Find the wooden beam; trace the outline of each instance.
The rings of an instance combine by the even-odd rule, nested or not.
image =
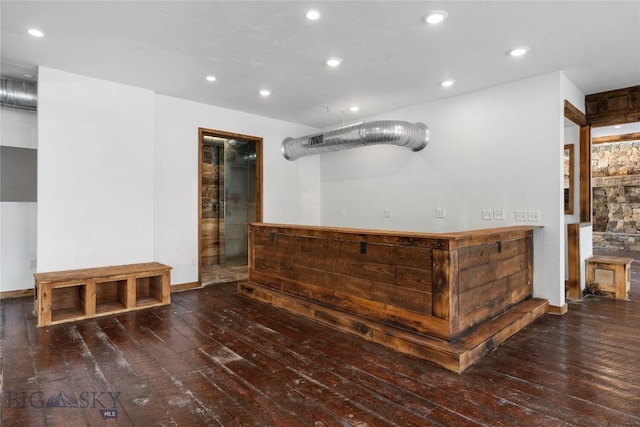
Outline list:
[[[588,125],[585,114],[567,100],[564,100],[564,116],[568,119],[580,126]]]
[[[606,126],[640,121],[640,86],[634,86],[605,92],[588,95],[585,98],[586,119],[591,126]]]
[[[630,133],[617,135],[613,135],[600,137],[596,137],[592,138],[592,144],[613,143],[619,142],[636,141],[640,140],[640,132],[636,132],[634,133]]]
[[[567,237],[568,259],[568,263],[567,298],[572,299],[580,299],[581,295],[580,288],[580,233],[580,223],[567,224]]]
[[[580,148],[579,171],[580,180],[579,185],[579,189],[580,221],[590,223],[592,216],[592,206],[591,195],[592,191],[591,178],[591,140],[590,125],[585,125],[580,127]]]

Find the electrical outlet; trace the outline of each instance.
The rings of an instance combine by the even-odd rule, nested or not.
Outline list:
[[[482,210],[482,219],[485,220],[492,220],[494,219],[493,214],[493,210]]]
[[[35,268],[37,267],[37,263],[36,259],[31,259],[29,262],[29,268]]]
[[[531,210],[527,212],[527,220],[533,222],[539,222],[540,220],[540,211],[536,210]]]
[[[391,216],[391,210],[389,209],[385,209],[383,212],[384,219],[385,218],[391,218],[392,214]]]
[[[436,209],[436,218],[446,218],[446,209]]]
[[[515,210],[515,220],[520,222],[524,222],[527,221],[527,211],[525,210]]]
[[[503,209],[497,209],[493,211],[493,219],[496,220],[505,220],[505,210]]]

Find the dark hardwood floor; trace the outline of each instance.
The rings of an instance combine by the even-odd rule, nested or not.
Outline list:
[[[463,374],[457,375],[413,357],[399,354],[238,295],[233,284],[216,285],[172,295],[172,305],[45,328],[36,328],[30,298],[2,300],[2,426],[83,426],[87,425],[188,426],[474,426],[640,426],[640,256],[638,261],[632,264],[632,295],[629,303],[594,296],[570,304],[566,316],[546,315],[508,341]]]

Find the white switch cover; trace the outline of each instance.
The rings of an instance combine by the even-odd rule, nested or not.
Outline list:
[[[385,209],[383,213],[384,218],[391,218],[391,210],[389,209]]]
[[[485,220],[493,220],[493,210],[482,210],[482,219]]]
[[[436,218],[446,218],[446,209],[436,209]]]
[[[497,209],[493,211],[493,219],[496,220],[505,220],[505,210],[503,209]]]
[[[531,210],[527,212],[527,217],[528,221],[535,222],[539,222],[540,220],[540,211],[536,210]]]
[[[527,211],[525,210],[515,210],[515,220],[518,221],[522,222],[527,221]]]

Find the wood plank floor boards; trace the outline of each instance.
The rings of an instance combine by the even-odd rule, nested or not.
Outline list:
[[[323,336],[327,330],[321,325],[312,324],[299,329],[291,325],[283,325],[279,319],[273,319],[263,313],[252,313],[260,324],[268,325],[272,330],[277,329],[280,334],[292,336],[293,342],[310,342],[309,348],[310,352],[306,357],[313,358],[318,354],[331,359],[327,361],[318,360],[318,363],[330,364],[332,370],[342,372],[344,366],[367,366],[368,371],[374,370],[377,376],[390,380],[383,387],[392,385],[395,381],[400,381],[401,387],[408,388],[418,396],[428,388],[436,395],[435,400],[442,402],[449,407],[471,406],[469,411],[475,411],[475,417],[495,425],[496,420],[500,418],[500,414],[486,415],[487,409],[485,403],[479,404],[472,402],[460,402],[456,395],[437,396],[439,384],[428,381],[423,384],[412,379],[422,373],[422,364],[418,364],[418,369],[410,371],[405,375],[400,376],[400,365],[397,370],[391,370],[386,367],[390,360],[384,358],[376,358],[374,353],[367,352],[367,347],[361,340],[345,335],[341,342],[327,341]],[[357,370],[345,375],[355,381],[368,372],[361,370]],[[426,408],[436,406],[432,401],[426,401]],[[298,347],[297,352],[304,352],[304,347]],[[460,417],[458,421],[462,422],[465,418]],[[366,347],[358,351],[361,346]],[[311,372],[310,376],[317,375]],[[428,413],[429,409],[422,412]],[[407,382],[413,383],[408,386]]]
[[[200,324],[200,329],[217,342],[224,342],[224,346],[212,352],[200,349],[210,357],[212,362],[226,362],[224,366],[230,370],[230,374],[240,382],[239,386],[266,392],[254,392],[257,397],[265,402],[258,402],[269,409],[269,402],[286,402],[304,408],[309,402],[308,395],[301,394],[301,390],[308,390],[312,399],[316,395],[324,396],[333,408],[337,403],[342,412],[348,411],[350,415],[363,411],[338,395],[332,395],[333,391],[312,378],[291,369],[287,364],[308,372],[317,371],[317,366],[311,364],[305,359],[291,353],[287,348],[295,348],[292,342],[285,348],[276,343],[264,342],[259,334],[256,339],[247,338],[246,329],[252,329],[253,325],[245,325],[246,321],[232,321],[227,315],[191,313],[184,316],[191,322]],[[298,415],[289,425],[313,425],[314,419],[304,420]],[[365,412],[363,419],[371,418],[370,425],[380,425],[380,420]],[[281,362],[275,359],[282,359],[277,352],[283,352],[291,357]],[[277,375],[281,380],[286,379],[288,381],[274,383],[272,375]],[[296,392],[292,395],[288,383],[296,384]],[[238,354],[250,354],[250,365],[247,360]],[[331,412],[330,417],[334,423],[338,422],[338,418]],[[255,348],[267,350],[256,352]],[[273,352],[274,347],[280,350]],[[277,409],[278,405],[270,405]],[[266,394],[266,400],[261,398]],[[285,389],[280,388],[284,385]]]
[[[2,426],[292,426],[330,427],[334,426],[640,426],[640,255],[632,269],[631,302],[592,297],[570,303],[566,316],[545,315],[460,375],[296,316],[237,294],[233,283],[172,294],[172,305],[37,329],[30,298],[1,300]],[[48,407],[38,403],[61,394],[78,401],[78,407]],[[116,396],[117,418],[104,418],[99,409],[110,409],[109,392]]]

